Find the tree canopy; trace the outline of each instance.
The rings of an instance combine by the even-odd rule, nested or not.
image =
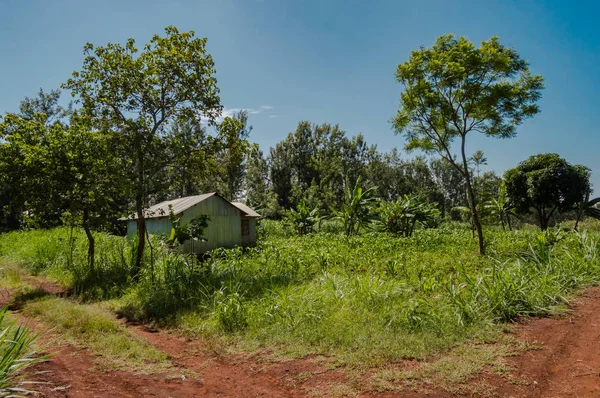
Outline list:
[[[121,155],[131,167],[125,170],[133,183],[137,220],[138,240],[136,262],[137,268],[141,267],[146,235],[144,209],[148,205],[149,183],[169,164],[198,149],[187,141],[180,141],[178,145],[170,145],[167,127],[180,120],[197,120],[203,117],[212,123],[222,113],[212,57],[206,51],[207,38],[196,38],[193,31],[179,33],[177,28],[170,26],[165,29],[166,36],[155,35],[139,52],[134,39],[129,39],[125,45],[111,43],[96,47],[89,42],[84,48],[85,59],[81,70],[75,72],[63,87],[70,90],[95,128],[103,130],[117,130],[121,136]]]
[[[550,219],[555,212],[572,210],[574,206],[584,201],[590,190],[590,184],[589,179],[590,171],[587,167],[580,165],[572,165],[558,155],[553,153],[532,156],[522,162],[515,168],[507,171],[504,176],[506,183],[506,192],[509,199],[519,213],[524,214],[534,211],[538,219],[540,228],[544,230],[548,228]]]
[[[438,37],[433,46],[428,48],[423,47],[412,52],[409,60],[399,65],[396,72],[396,79],[404,87],[399,111],[392,121],[397,132],[404,134],[407,140],[406,150],[418,150],[437,154],[454,166],[464,177],[473,220],[478,232],[480,253],[484,252],[483,235],[477,209],[477,205],[466,153],[466,138],[469,133],[476,132],[495,137],[507,138],[515,135],[517,126],[540,111],[536,101],[540,98],[543,85],[543,78],[530,72],[528,64],[514,49],[503,46],[495,36],[477,47],[465,37],[456,38],[450,34]],[[460,141],[460,161],[456,160],[451,147],[455,139]]]

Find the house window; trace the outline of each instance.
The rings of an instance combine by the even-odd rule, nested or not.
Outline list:
[[[247,236],[250,234],[249,227],[249,220],[242,220],[241,223],[241,235],[243,236]]]

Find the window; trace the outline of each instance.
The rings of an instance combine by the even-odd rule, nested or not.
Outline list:
[[[241,235],[243,236],[247,236],[250,234],[249,227],[249,220],[242,220],[241,223]]]

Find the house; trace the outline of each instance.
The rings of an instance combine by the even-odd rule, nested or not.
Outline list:
[[[145,211],[146,227],[149,233],[167,236],[171,234],[172,226],[169,216],[169,208],[171,207],[175,216],[181,219],[181,225],[186,224],[199,215],[206,214],[211,217],[203,236],[208,240],[204,242],[189,240],[182,245],[181,251],[191,253],[203,253],[219,247],[230,248],[237,246],[250,246],[256,244],[256,220],[261,216],[245,204],[238,202],[231,202],[216,193],[209,193],[200,195],[185,197],[159,203],[151,207]],[[130,239],[137,234],[136,214],[121,220],[127,220],[127,234]]]

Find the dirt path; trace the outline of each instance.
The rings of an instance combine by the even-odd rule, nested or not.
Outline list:
[[[331,386],[346,382],[347,376],[343,369],[327,369],[323,363],[312,357],[299,360],[280,360],[273,362],[259,353],[249,357],[222,355],[209,349],[198,340],[190,340],[162,331],[150,330],[142,326],[126,324],[130,331],[171,356],[174,371],[167,374],[143,375],[124,371],[108,372],[97,369],[94,355],[84,350],[65,345],[60,346],[52,361],[36,366],[35,371],[48,371],[37,378],[50,384],[38,388],[42,396],[53,397],[200,397],[302,397],[316,391],[325,396],[333,395]],[[592,288],[574,302],[572,314],[565,317],[526,320],[515,328],[515,335],[519,340],[526,341],[540,349],[526,351],[506,361],[514,368],[506,379],[484,373],[475,377],[473,382],[488,385],[490,395],[505,397],[600,397],[600,288]],[[45,279],[27,280],[35,287],[40,287],[54,294],[61,294],[60,290]],[[396,393],[383,393],[387,397],[417,397],[422,395],[405,391]],[[0,293],[0,304],[5,304],[11,292],[3,289]],[[435,393],[429,388],[428,397],[451,395],[443,392]],[[28,321],[35,329],[36,323]],[[371,393],[364,396],[379,396]]]
[[[504,386],[498,390],[501,396],[524,397],[600,397],[600,287],[589,289],[573,302],[573,311],[566,317],[534,319],[525,322],[517,327],[516,334],[519,339],[540,347],[540,350],[529,350],[507,361],[517,368],[512,375],[529,383],[525,386]]]

